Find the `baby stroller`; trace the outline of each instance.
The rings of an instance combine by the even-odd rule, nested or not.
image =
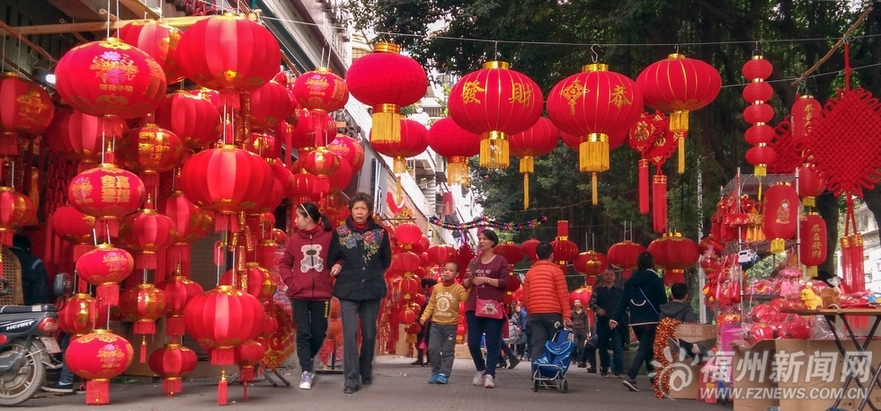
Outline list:
[[[533,373],[532,377],[533,385],[532,389],[535,393],[541,388],[555,388],[559,389],[565,394],[568,390],[568,383],[564,377],[570,365],[572,352],[576,349],[574,342],[569,340],[571,334],[570,331],[564,329],[558,331],[553,341],[548,341],[545,345],[545,350],[544,354],[533,362],[532,367]]]

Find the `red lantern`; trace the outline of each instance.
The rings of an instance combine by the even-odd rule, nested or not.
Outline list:
[[[98,308],[96,305],[96,301],[90,294],[84,293],[77,293],[66,299],[61,309],[58,313],[58,318],[59,328],[66,333],[76,337],[93,331],[98,319]]]
[[[101,235],[108,235],[113,238],[118,235],[118,219],[134,212],[139,209],[144,200],[145,194],[145,186],[138,176],[126,170],[117,167],[112,164],[102,164],[101,166],[81,172],[71,180],[68,189],[68,197],[74,207],[81,212],[98,218],[96,222],[96,231]]]
[[[180,344],[169,344],[158,349],[151,354],[149,360],[149,367],[163,379],[162,385],[162,389],[164,393],[170,396],[182,392],[182,377],[187,375],[195,369],[197,362],[197,357],[195,352]]]
[[[470,185],[470,175],[468,163],[468,158],[480,154],[480,136],[466,130],[460,126],[449,117],[436,121],[428,131],[427,137],[429,146],[439,155],[447,158],[447,180],[449,185],[462,185],[466,187]]]
[[[143,335],[140,352],[141,363],[146,363],[147,359],[146,354],[146,335],[155,335],[155,320],[164,315],[166,303],[164,291],[146,282],[124,291],[120,297],[120,308],[124,316],[130,316],[136,318],[133,333]]]
[[[89,216],[70,206],[64,206],[56,209],[53,213],[51,219],[51,226],[56,235],[69,242],[74,244],[73,259],[75,261],[83,254],[92,249],[92,230],[95,224],[95,217]]]
[[[8,247],[13,245],[13,237],[16,230],[29,224],[35,217],[35,209],[33,203],[29,197],[16,191],[10,187],[0,186],[0,246],[6,246]]]
[[[409,325],[415,323],[418,318],[418,314],[419,310],[414,308],[409,304],[399,311],[399,315],[398,319],[401,324],[405,325]]]
[[[100,161],[103,150],[102,121],[100,117],[88,115],[66,106],[63,106],[55,112],[52,122],[46,132],[46,137],[49,148],[60,153],[65,153],[74,159],[82,161],[78,168],[82,171],[91,168]]]
[[[183,336],[185,329],[183,317],[185,307],[190,300],[203,292],[202,287],[197,283],[183,276],[176,275],[164,281],[157,283],[156,287],[164,292],[166,301],[166,335],[171,336]]]
[[[330,194],[335,194],[343,192],[350,184],[353,177],[353,170],[347,161],[340,161],[337,170],[328,177],[329,190]]]
[[[637,259],[640,254],[646,251],[644,247],[639,244],[629,240],[625,240],[623,241],[612,245],[607,252],[607,257],[610,264],[623,270],[622,277],[626,279],[630,277],[630,271],[637,269]]]
[[[524,132],[508,136],[511,155],[521,157],[519,170],[524,176],[524,208],[529,208],[529,174],[534,173],[534,157],[540,157],[549,154],[556,146],[559,140],[559,131],[551,121],[544,117],[540,117],[536,123],[529,129]]]
[[[774,109],[767,103],[773,95],[773,89],[764,81],[771,75],[773,68],[770,62],[764,59],[762,55],[758,53],[745,63],[742,70],[744,77],[750,82],[744,90],[743,96],[749,105],[744,111],[744,119],[749,123],[753,124],[747,132],[746,137],[748,143],[754,146],[747,151],[746,157],[748,162],[755,166],[754,174],[760,177],[767,175],[767,166],[775,161],[776,154],[770,144],[775,136],[771,127],[766,124],[773,119]]]
[[[432,264],[442,266],[451,261],[455,261],[456,255],[456,249],[448,244],[437,244],[429,247],[427,250],[428,259]]]
[[[557,227],[558,234],[555,240],[551,244],[553,248],[553,256],[556,263],[564,268],[567,264],[567,262],[572,260],[578,256],[578,248],[576,244],[568,239],[568,233],[569,229],[567,220],[558,220]]]
[[[664,270],[664,283],[669,286],[675,283],[679,283],[684,282],[684,270],[688,269],[696,265],[700,256],[699,250],[696,243],[690,239],[682,237],[680,233],[664,233],[661,238],[655,240],[650,243],[648,250],[655,258],[656,264]]]
[[[792,116],[791,121],[792,126],[791,130],[793,140],[801,141],[810,134],[813,129],[815,119],[819,116],[822,111],[822,106],[812,95],[803,95],[794,103],[791,112]]]
[[[413,59],[400,54],[400,47],[394,43],[375,43],[373,52],[355,60],[346,74],[346,82],[352,95],[359,101],[372,107],[372,142],[395,142],[400,140],[400,109],[417,102],[424,96],[428,83],[426,74],[421,65]]]
[[[799,255],[801,259],[801,263],[806,266],[806,273],[811,277],[817,277],[817,266],[825,262],[827,255],[827,233],[825,220],[816,213],[812,212],[807,214],[801,222],[800,235],[801,235]]]
[[[371,138],[373,148],[378,152],[394,159],[393,166],[393,172],[399,174],[407,172],[406,165],[406,157],[414,157],[425,151],[428,146],[427,133],[427,129],[420,123],[416,121],[407,119],[402,119],[400,126],[400,137],[398,141],[376,141]]]
[[[318,188],[318,180],[316,176],[305,171],[306,170],[301,170],[292,174],[293,183],[288,198],[296,204],[299,204],[307,202],[315,201]]]
[[[344,160],[351,166],[353,173],[359,171],[363,165],[365,156],[363,147],[361,146],[360,142],[344,134],[337,134],[334,140],[328,144],[328,148]]]
[[[123,161],[123,165],[129,169],[140,173],[141,179],[144,183],[148,192],[153,193],[159,184],[159,173],[173,170],[183,157],[184,152],[182,143],[179,137],[173,133],[154,124],[149,123],[144,126],[130,130],[123,139],[118,142],[116,152]]]
[[[176,230],[175,242],[166,254],[167,261],[174,267],[177,263],[188,263],[190,259],[190,244],[203,238],[210,233],[213,221],[211,213],[197,207],[187,199],[181,190],[175,190],[165,199],[159,203],[159,212],[173,220]]]
[[[184,57],[179,62],[187,77],[203,87],[216,90],[233,89],[240,91],[252,90],[270,81],[278,73],[281,60],[280,47],[274,35],[265,27],[242,16],[224,14],[200,20],[187,29],[181,37],[178,48],[179,55]]]
[[[265,84],[253,90],[249,94],[248,99],[250,103],[250,126],[254,129],[265,131],[273,129],[277,125],[290,114],[290,96],[286,88],[282,85],[273,81],[270,81]]]
[[[506,260],[508,264],[512,266],[522,261],[524,257],[523,251],[521,249],[518,245],[511,241],[507,241],[503,243],[496,246],[493,250],[494,253],[502,256]]]
[[[798,169],[798,191],[802,202],[805,207],[816,207],[815,197],[823,193],[826,187],[825,180],[823,179],[815,166],[809,164],[805,164]]]
[[[599,274],[602,274],[607,268],[608,270],[609,263],[606,257],[601,253],[591,250],[579,253],[573,262],[573,267],[575,271],[587,277],[588,279]]]
[[[298,103],[305,109],[323,111],[329,113],[342,109],[348,100],[349,94],[349,90],[345,81],[330,69],[325,67],[318,67],[314,70],[303,74],[297,78],[293,86],[293,93]]]
[[[570,293],[570,299],[569,297],[570,306],[574,307],[575,304],[575,300],[579,300],[584,308],[588,310],[588,303],[592,295],[592,286],[586,285],[581,287]]]
[[[136,47],[150,56],[162,67],[168,84],[182,81],[185,77],[178,63],[178,58],[177,50],[182,31],[172,26],[166,25],[154,20],[137,20],[129,23],[120,28],[116,36],[126,43]]]
[[[451,118],[464,129],[481,135],[480,152],[480,166],[497,169],[507,168],[509,164],[509,148],[508,135],[526,131],[537,122],[542,112],[543,93],[533,80],[521,73],[510,69],[507,62],[491,61],[484,64],[482,69],[465,75],[452,87],[449,97],[448,105]]]
[[[245,341],[256,338],[262,330],[264,314],[262,305],[255,297],[237,290],[233,286],[221,285],[195,297],[187,304],[184,314],[186,329],[201,345],[211,350],[211,365],[234,365],[234,347]]]
[[[142,116],[157,108],[166,92],[166,79],[161,66],[149,55],[117,38],[111,38],[100,41],[96,41],[79,45],[66,53],[59,61],[55,71],[57,78],[56,89],[65,102],[75,109],[93,116],[115,116],[123,118],[133,118]]]
[[[175,223],[172,219],[155,211],[152,207],[152,201],[148,198],[145,208],[123,219],[120,231],[120,239],[125,246],[136,253],[135,264],[135,269],[157,269],[157,258],[156,253],[167,248],[173,244],[177,236]]]
[[[395,237],[399,243],[404,244],[405,249],[409,249],[415,244],[421,241],[422,231],[420,227],[416,224],[407,222],[400,225],[395,229]],[[411,247],[405,247],[410,245]]]
[[[244,292],[253,296],[262,303],[268,301],[275,293],[277,289],[277,284],[268,269],[260,267],[257,263],[250,262],[246,264],[246,270],[237,275],[238,283],[232,284],[233,270],[228,270],[221,278],[220,285],[231,285]]]
[[[97,286],[97,296],[105,305],[116,306],[119,302],[119,282],[127,278],[134,268],[134,259],[126,250],[114,247],[108,244],[101,244],[94,249],[82,255],[76,262],[76,269],[81,278],[91,284]]]
[[[319,147],[311,151],[303,157],[302,165],[306,171],[316,176],[317,180],[316,186],[314,194],[319,197],[328,194],[330,191],[328,176],[335,172],[339,168],[340,158],[326,147]]]
[[[254,381],[255,373],[254,369],[262,360],[265,354],[266,349],[262,344],[254,340],[248,340],[235,348],[236,363],[239,367],[239,379],[243,382],[249,382]],[[244,400],[247,400],[247,384],[244,384]]]
[[[536,239],[532,238],[525,241],[521,244],[521,248],[525,255],[533,262],[538,261],[536,250],[537,246],[542,242]]]
[[[95,330],[94,332],[72,339],[65,353],[65,363],[73,373],[87,380],[86,391],[86,404],[91,405],[109,404],[109,386],[110,380],[125,371],[132,362],[134,357],[133,349],[130,343],[122,337],[105,330]]]
[[[700,109],[713,101],[718,95],[721,89],[721,76],[717,70],[703,61],[687,58],[683,54],[671,54],[665,59],[652,64],[642,71],[638,77],[636,82],[643,93],[645,105],[657,110],[670,113],[670,130],[676,133],[679,146],[679,173],[684,172],[684,140],[688,130],[689,112]]]
[[[798,218],[799,200],[798,195],[793,187],[787,184],[778,184],[769,188],[765,194],[763,208],[763,223],[762,230],[766,237],[771,239],[771,252],[776,254],[784,251],[786,241],[794,237],[798,228]]]
[[[235,213],[242,212],[251,213],[260,211],[260,201],[272,188],[275,182],[271,168],[261,157],[231,145],[225,145],[220,147],[200,152],[189,159],[182,168],[180,183],[182,191],[195,205],[218,213],[215,217],[215,231],[236,230],[235,221],[229,216]]]
[[[54,112],[54,105],[48,93],[41,87],[33,82],[22,79],[15,73],[5,72],[0,75],[0,107],[4,108],[0,112],[0,155],[20,155],[19,134],[26,134],[33,135],[42,134],[47,128],[52,120]]]
[[[195,150],[199,150],[210,143],[218,140],[219,136],[218,126],[220,121],[220,115],[216,107],[210,100],[199,95],[194,95],[184,90],[179,90],[165,97],[156,111],[156,123],[161,127],[177,135],[186,147]]]

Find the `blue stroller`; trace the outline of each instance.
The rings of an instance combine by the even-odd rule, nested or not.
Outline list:
[[[569,340],[571,333],[567,330],[559,330],[556,335],[553,341],[548,341],[545,345],[545,353],[539,358],[534,360],[532,367],[533,375],[532,373],[533,391],[536,392],[541,388],[555,388],[560,389],[565,394],[568,390],[568,383],[564,377],[570,365],[572,352],[576,349],[574,342]]]

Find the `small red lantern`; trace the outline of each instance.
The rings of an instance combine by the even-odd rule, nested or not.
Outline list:
[[[690,239],[682,237],[680,233],[675,232],[673,233],[664,233],[660,239],[656,239],[649,245],[648,250],[655,258],[656,264],[664,270],[664,281],[666,285],[684,282],[684,270],[688,269],[696,265],[700,256],[699,250],[696,243]]]
[[[164,292],[166,301],[166,335],[171,336],[184,336],[185,328],[183,317],[185,307],[190,300],[203,292],[202,287],[197,283],[183,276],[176,275],[164,281],[157,283],[156,287]]]
[[[282,85],[274,81],[270,81],[265,84],[249,92],[248,100],[250,103],[250,126],[254,129],[264,131],[271,130],[290,114],[290,96],[287,89]]]
[[[400,126],[400,136],[398,141],[376,141],[371,138],[373,148],[378,152],[382,154],[393,158],[393,173],[398,174],[407,172],[406,163],[406,158],[415,156],[425,151],[428,146],[427,133],[427,129],[420,123],[416,121],[407,119],[402,119]]]
[[[184,318],[187,331],[203,346],[210,349],[211,365],[234,365],[234,347],[245,341],[256,338],[262,332],[264,313],[262,305],[255,297],[238,290],[229,285],[220,285],[195,297],[187,304],[184,314]]]
[[[521,248],[524,253],[530,260],[534,262],[538,261],[536,250],[537,246],[542,242],[534,238],[532,238],[525,241],[521,244]]]
[[[65,363],[73,373],[87,380],[86,389],[86,404],[91,405],[109,404],[109,386],[110,380],[125,371],[132,362],[134,357],[133,348],[129,342],[122,337],[105,330],[95,330],[94,332],[72,339],[65,353]]]
[[[466,187],[470,185],[470,175],[468,163],[468,158],[480,154],[480,136],[464,129],[455,122],[450,116],[439,120],[432,125],[428,131],[427,137],[429,146],[439,155],[447,158],[447,180],[449,185],[462,185]]]
[[[570,261],[577,257],[578,253],[578,248],[576,244],[568,239],[568,235],[569,229],[567,220],[558,220],[557,227],[558,234],[555,240],[551,244],[553,248],[553,258],[558,265],[565,267],[568,261]]]
[[[96,230],[99,235],[108,235],[115,238],[118,234],[118,219],[134,212],[140,208],[145,196],[145,186],[138,176],[128,171],[111,164],[103,164],[100,166],[81,172],[71,180],[68,189],[68,197],[74,207],[84,213],[98,218],[96,222]]]
[[[437,265],[442,266],[451,261],[455,261],[456,257],[456,249],[448,244],[437,244],[429,247],[427,251],[428,258],[431,263]]]
[[[524,176],[524,209],[529,208],[529,174],[534,173],[534,157],[540,157],[549,154],[556,146],[559,140],[559,131],[555,125],[548,119],[544,117],[540,117],[536,123],[529,129],[524,132],[508,136],[511,155],[521,157],[519,170]]]
[[[10,187],[0,186],[0,246],[12,246],[14,233],[17,229],[25,226],[33,220],[36,212],[33,203],[29,197],[16,191]]]
[[[163,392],[169,396],[173,396],[177,393],[182,393],[182,378],[194,370],[197,364],[197,357],[195,352],[180,344],[169,344],[158,349],[151,354],[149,360],[149,367],[163,379],[162,386]]]
[[[609,264],[608,259],[601,253],[591,250],[579,253],[573,262],[573,267],[575,271],[587,277],[588,279],[599,274],[602,274],[608,268]]]
[[[811,277],[817,277],[817,266],[825,262],[827,255],[827,232],[825,220],[816,213],[812,212],[807,214],[801,222],[800,235],[801,235],[800,248],[800,253],[801,263],[806,266],[806,273]]]
[[[815,121],[822,111],[822,106],[812,95],[804,95],[799,97],[793,105],[791,111],[792,117],[791,121],[792,127],[792,140],[801,141],[811,133]]]
[[[424,96],[428,83],[427,76],[421,65],[413,59],[400,54],[400,46],[394,44],[381,42],[375,44],[373,52],[354,61],[346,74],[346,82],[352,95],[359,101],[372,107],[372,142],[395,142],[400,140],[401,108],[416,103]]]
[[[98,308],[96,305],[96,301],[90,294],[84,293],[77,293],[66,299],[62,308],[58,313],[59,327],[62,331],[75,337],[92,332],[94,329],[98,319]]]
[[[260,267],[257,263],[251,262],[246,263],[246,271],[237,274],[238,284],[232,284],[233,270],[228,270],[221,278],[220,285],[233,285],[238,289],[257,298],[262,303],[268,301],[275,293],[277,289],[277,284],[268,269]]]
[[[451,88],[448,104],[450,116],[458,125],[467,130],[481,135],[480,166],[497,169],[507,168],[510,162],[507,135],[523,132],[533,126],[541,116],[542,111],[543,93],[537,84],[527,76],[510,68],[507,62],[491,61],[484,64],[482,69],[466,74]]]
[[[178,63],[178,57],[177,50],[182,31],[172,26],[167,25],[154,20],[137,20],[129,23],[120,28],[116,36],[126,43],[136,47],[150,56],[162,67],[168,84],[182,81],[185,77]]]
[[[342,159],[348,162],[354,172],[360,171],[365,159],[364,149],[358,141],[353,138],[343,134],[337,134],[334,140],[328,144],[328,148],[336,154]]]
[[[342,109],[348,100],[349,94],[349,90],[345,81],[330,69],[325,67],[317,67],[315,70],[304,73],[297,78],[293,86],[293,93],[298,103],[304,108],[311,110],[317,110],[329,113]]]
[[[815,166],[809,164],[805,164],[798,169],[798,192],[802,202],[805,207],[816,207],[815,197],[823,193],[826,187],[825,180],[823,179]]]
[[[798,218],[799,202],[798,195],[793,187],[784,183],[780,183],[769,188],[764,195],[762,230],[766,237],[771,240],[770,251],[775,254],[784,251],[786,241],[792,238],[796,233],[799,222]]]
[[[415,244],[421,241],[422,231],[420,227],[416,224],[407,222],[398,226],[395,231],[395,237],[399,243],[403,244],[405,249],[410,249],[414,243]]]
[[[130,130],[125,137],[118,142],[116,152],[121,158],[125,167],[129,169],[140,173],[141,179],[144,183],[148,192],[153,193],[159,184],[159,173],[170,171],[180,162],[184,154],[184,147],[179,137],[173,133],[154,124],[149,123],[144,126]]]
[[[773,66],[761,54],[757,54],[744,64],[742,71],[745,78],[750,82],[744,90],[743,96],[749,105],[744,111],[744,120],[753,125],[747,130],[746,137],[747,142],[754,146],[747,151],[746,158],[755,168],[754,174],[760,177],[767,175],[767,166],[775,161],[776,155],[773,147],[768,146],[776,135],[771,127],[767,125],[773,118],[774,112],[773,107],[766,103],[773,96],[773,88],[764,81],[772,74]]]
[[[607,252],[607,257],[610,264],[623,270],[622,278],[629,278],[631,271],[637,269],[637,259],[640,254],[647,250],[639,244],[629,240],[625,240],[611,246]]]
[[[143,335],[141,344],[140,355],[140,359],[141,363],[146,363],[147,359],[146,342],[146,335],[155,335],[155,321],[165,314],[166,301],[164,291],[146,282],[124,291],[120,297],[120,308],[124,316],[130,316],[136,319],[134,326],[133,333]]]
[[[212,214],[196,206],[188,200],[181,190],[175,190],[165,199],[159,203],[159,212],[173,220],[176,230],[175,242],[166,254],[166,258],[172,268],[179,263],[188,263],[190,259],[190,244],[203,238],[210,233],[213,221]],[[188,273],[187,269],[184,274]]]
[[[24,134],[32,135],[42,134],[47,128],[52,120],[55,109],[51,98],[45,90],[35,83],[22,79],[15,73],[5,72],[0,75],[0,107],[4,107],[0,112],[0,155],[10,155],[15,156],[20,154],[19,135]]]
[[[94,249],[82,255],[76,262],[76,269],[82,279],[93,285],[97,286],[97,297],[104,304],[115,306],[119,304],[119,282],[128,277],[134,268],[134,259],[126,250],[114,247],[109,244],[101,244]]]
[[[194,95],[184,90],[179,90],[166,96],[156,111],[156,123],[161,127],[177,135],[186,147],[194,150],[198,150],[219,139],[218,126],[220,122],[220,115],[215,105],[210,100],[199,95]]]
[[[157,258],[156,253],[169,247],[173,244],[177,236],[175,223],[172,219],[158,212],[152,208],[152,200],[148,197],[145,208],[123,219],[121,224],[120,239],[127,248],[135,252],[135,269],[157,269]]]
[[[56,235],[69,242],[74,244],[73,259],[75,261],[83,254],[87,252],[93,248],[92,231],[95,225],[95,217],[84,214],[75,208],[70,206],[64,206],[56,209],[53,213],[51,219],[51,226]]]
[[[511,241],[507,241],[494,247],[493,251],[494,253],[502,256],[506,260],[508,264],[512,266],[522,261],[524,257],[523,251],[521,249],[518,245]]]
[[[331,195],[343,192],[351,183],[353,176],[353,170],[347,161],[340,161],[337,170],[328,177],[329,191]]]
[[[249,340],[239,345],[235,349],[236,363],[240,368],[239,379],[243,382],[249,382],[254,381],[255,376],[255,372],[254,368],[262,361],[266,350],[262,344],[254,340]],[[244,400],[247,400],[247,384],[245,384],[245,391]]]
[[[50,148],[61,153],[67,153],[71,158],[80,160],[79,170],[83,171],[93,167],[96,163],[100,162],[104,149],[105,139],[103,134],[101,118],[83,113],[66,106],[57,110],[46,133],[46,138]]]
[[[591,289],[594,287],[587,285],[580,287],[571,293],[569,298],[570,306],[574,307],[576,300],[580,301],[582,305],[587,310],[589,306],[588,303],[592,295],[593,290]]]
[[[328,177],[338,169],[340,161],[339,157],[331,151],[325,147],[319,147],[311,151],[303,157],[302,165],[306,171],[316,176],[317,180],[314,194],[320,197],[330,193],[330,187]]]
[[[318,180],[316,176],[307,172],[304,169],[293,173],[292,178],[293,183],[288,198],[296,204],[315,201],[317,196],[315,195],[318,190]]]

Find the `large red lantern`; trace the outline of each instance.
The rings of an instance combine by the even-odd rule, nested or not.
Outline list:
[[[178,63],[178,58],[177,50],[182,31],[172,26],[167,25],[154,20],[137,20],[129,23],[120,28],[116,36],[126,43],[136,47],[150,56],[162,67],[168,84],[182,81],[185,77]]]
[[[123,161],[123,165],[129,169],[140,173],[140,177],[146,187],[147,192],[152,194],[159,184],[159,173],[173,170],[184,156],[184,147],[179,137],[170,131],[160,127],[156,124],[148,123],[142,127],[136,128],[129,131],[124,138],[118,141],[116,151]]]
[[[414,223],[406,222],[396,227],[395,232],[395,237],[397,241],[405,246],[404,248],[408,250],[412,247],[412,245],[421,242],[422,232],[420,227]]]
[[[101,156],[104,151],[105,140],[103,134],[101,118],[83,113],[66,106],[62,106],[55,113],[51,124],[46,132],[46,138],[50,148],[55,151],[69,155],[73,159],[80,160],[79,171],[83,171],[92,167],[101,160]]]
[[[553,248],[553,258],[557,264],[565,268],[567,262],[576,258],[579,252],[576,244],[568,239],[569,228],[567,220],[558,220],[557,227],[558,234],[555,240],[551,244]]]
[[[96,301],[90,294],[84,293],[77,293],[66,299],[61,309],[58,313],[58,318],[59,328],[66,333],[70,334],[74,337],[89,333],[93,331],[97,323],[98,317],[98,308],[96,305]]]
[[[184,90],[179,90],[165,97],[156,111],[156,123],[161,127],[170,131],[179,137],[186,147],[194,150],[198,150],[219,139],[218,126],[220,122],[220,115],[216,107],[210,100],[199,95],[194,95]]]
[[[234,347],[245,341],[256,338],[262,330],[264,314],[262,305],[255,297],[238,290],[229,285],[220,285],[195,297],[187,304],[184,314],[184,318],[187,331],[203,346],[210,349],[211,365],[234,365]]]
[[[672,233],[664,233],[661,238],[654,240],[649,245],[648,250],[655,258],[656,264],[664,270],[664,283],[669,286],[675,283],[681,283],[685,281],[684,274],[684,270],[688,269],[697,264],[700,254],[697,244],[693,240],[682,237],[680,233],[676,232]]]
[[[271,130],[290,114],[290,96],[286,87],[274,81],[270,81],[265,84],[253,90],[249,93],[248,100],[250,103],[250,126],[254,129],[264,131]]]
[[[575,271],[589,278],[603,273],[609,266],[608,258],[601,253],[591,250],[579,253],[573,262],[573,267]]]
[[[19,134],[36,135],[44,132],[52,120],[54,112],[54,106],[48,93],[41,87],[33,82],[22,79],[15,73],[5,72],[0,75],[0,155],[20,155]]]
[[[95,217],[84,214],[75,208],[70,206],[64,206],[56,209],[53,213],[51,219],[51,226],[56,235],[69,242],[74,244],[73,259],[75,261],[83,254],[87,252],[93,248],[92,230],[95,226]]]
[[[166,93],[166,78],[161,66],[145,52],[116,38],[112,38],[86,43],[69,50],[59,61],[55,71],[57,78],[56,89],[64,101],[73,108],[87,114],[95,116],[114,116],[122,118],[133,118],[142,116],[158,107]]]
[[[185,328],[183,317],[185,307],[190,300],[203,292],[202,287],[197,283],[181,275],[176,275],[164,281],[157,283],[156,287],[164,292],[166,303],[166,335],[173,336],[184,336]]]
[[[762,230],[766,238],[771,239],[771,252],[776,254],[784,251],[786,241],[793,238],[798,228],[798,222],[799,199],[795,189],[788,184],[780,183],[769,188],[764,195]]]
[[[480,154],[480,136],[461,127],[452,118],[448,117],[439,120],[433,124],[428,131],[427,137],[429,146],[438,154],[447,158],[447,180],[449,185],[462,185],[466,187],[470,185],[470,176],[468,158]]]
[[[448,244],[438,244],[430,246],[427,250],[428,258],[432,264],[442,266],[451,261],[455,261],[456,255],[456,249]]]
[[[95,330],[94,332],[72,339],[65,353],[65,363],[73,373],[87,380],[86,389],[86,404],[91,405],[109,404],[109,390],[110,380],[125,371],[132,362],[134,357],[133,348],[129,342],[122,337],[105,330]]]
[[[534,262],[538,261],[536,250],[537,246],[542,242],[534,238],[530,238],[521,244],[521,248],[524,253],[530,260]]]
[[[493,251],[494,253],[502,256],[506,260],[508,264],[512,266],[522,261],[524,257],[524,253],[518,245],[511,241],[507,241],[494,247]]]
[[[371,138],[373,148],[378,152],[382,154],[393,158],[393,172],[399,174],[407,172],[406,165],[406,161],[407,157],[414,157],[427,149],[428,145],[427,134],[428,132],[424,125],[416,121],[407,119],[402,119],[400,126],[400,137],[398,141],[375,141]]]
[[[428,85],[427,76],[421,65],[413,59],[400,54],[400,46],[392,43],[375,43],[373,52],[354,61],[346,74],[346,82],[352,95],[359,101],[372,107],[372,142],[394,142],[400,140],[401,108],[415,103],[422,98]]]
[[[536,123],[526,131],[508,136],[511,155],[521,157],[520,161],[519,172],[523,174],[524,178],[523,188],[524,192],[524,209],[529,208],[529,174],[534,173],[534,157],[540,157],[549,154],[556,146],[559,140],[559,131],[555,125],[548,119],[544,117],[540,117]]]
[[[448,104],[450,115],[456,123],[466,130],[481,135],[480,166],[495,169],[507,168],[510,160],[508,135],[526,131],[537,122],[542,112],[543,93],[537,84],[527,76],[510,68],[507,62],[491,61],[484,64],[482,69],[465,75],[451,88]]]
[[[816,118],[821,115],[822,107],[820,103],[811,95],[801,95],[796,101],[791,109],[792,139],[797,141],[801,141],[810,134],[813,129]]]
[[[29,197],[16,191],[10,187],[0,186],[0,246],[12,246],[14,233],[19,228],[23,227],[28,224],[34,219],[36,211],[32,201]]]
[[[304,73],[297,78],[293,86],[293,94],[300,105],[304,108],[311,110],[317,110],[329,113],[342,109],[348,101],[349,95],[349,90],[348,86],[344,80],[330,69],[325,67],[317,67],[315,70]]]
[[[705,106],[712,102],[719,94],[722,83],[720,74],[715,68],[705,62],[685,57],[683,54],[674,53],[669,55],[666,59],[653,63],[641,72],[636,81],[643,94],[645,105],[657,110],[670,113],[670,130],[676,133],[679,146],[679,173],[684,172],[684,140],[688,131],[689,113]]]
[[[166,301],[164,291],[146,282],[124,291],[120,297],[120,308],[123,315],[135,318],[133,333],[143,335],[141,344],[140,355],[140,359],[141,363],[146,363],[147,359],[146,354],[146,335],[151,335],[155,334],[155,321],[165,314]]]
[[[128,171],[110,164],[101,164],[100,166],[81,172],[71,180],[68,189],[68,197],[74,207],[85,214],[97,217],[96,230],[99,235],[113,237],[117,236],[119,219],[138,210],[145,199],[145,186],[138,176]]]
[[[182,391],[182,377],[190,373],[195,369],[197,362],[197,357],[195,352],[180,344],[169,344],[158,349],[151,354],[149,360],[149,367],[163,379],[162,385],[162,389],[165,394],[171,396]]]
[[[115,306],[119,304],[119,282],[128,277],[134,268],[134,259],[126,250],[114,247],[108,244],[101,244],[96,248],[82,255],[75,264],[79,276],[90,284],[97,286],[97,297],[104,304]]]
[[[630,240],[625,240],[611,246],[607,252],[607,257],[610,264],[623,270],[622,278],[629,278],[631,271],[637,269],[637,257],[646,250],[643,246]]]
[[[365,156],[363,147],[361,146],[360,142],[349,136],[342,134],[337,134],[334,140],[328,144],[328,148],[336,154],[342,159],[348,162],[354,172],[360,171],[363,165]]]
[[[812,212],[807,214],[801,222],[800,233],[800,253],[801,263],[806,266],[806,274],[811,277],[817,277],[817,266],[825,262],[827,255],[827,232],[825,220],[816,213]]]

